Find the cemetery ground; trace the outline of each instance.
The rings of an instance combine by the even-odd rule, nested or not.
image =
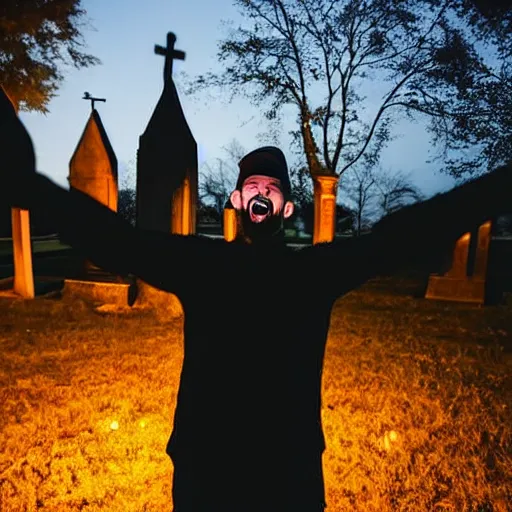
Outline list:
[[[324,364],[322,413],[327,446],[324,462],[328,511],[409,511],[504,512],[512,509],[512,304],[485,307],[430,301],[420,298],[424,283],[409,277],[374,280],[335,303]],[[83,300],[53,295],[29,301],[0,298],[0,510],[10,512],[39,510],[58,511],[171,511],[172,464],[164,452],[171,429],[182,358],[182,319],[166,320],[149,311],[101,311]]]

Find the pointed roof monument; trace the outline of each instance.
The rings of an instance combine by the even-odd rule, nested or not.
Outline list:
[[[95,98],[86,93],[83,98],[91,101],[91,113],[70,162],[69,182],[71,187],[82,191],[113,210],[117,211],[117,191],[118,169],[117,159],[99,114],[94,107],[94,101],[107,101],[101,98]]]
[[[137,224],[140,228],[183,234],[192,234],[195,230],[197,191],[197,145],[185,117],[172,76],[173,59],[185,60],[185,53],[174,48],[176,37],[173,33],[167,33],[167,47],[155,45],[155,54],[165,56],[163,91],[146,128],[139,140],[139,148],[137,158]]]

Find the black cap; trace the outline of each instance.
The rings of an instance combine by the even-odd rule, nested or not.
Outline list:
[[[276,147],[270,146],[266,146],[257,149],[249,153],[242,158],[239,163],[240,173],[237,181],[236,188],[240,190],[244,181],[249,177],[253,175],[262,175],[280,179],[285,198],[291,196],[291,187],[286,160],[284,155],[281,150]]]

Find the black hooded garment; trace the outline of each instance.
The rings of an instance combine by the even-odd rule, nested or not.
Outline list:
[[[320,459],[325,446],[320,417],[322,364],[333,302],[371,277],[391,273],[407,264],[436,264],[460,235],[499,213],[511,211],[510,196],[510,169],[503,168],[482,179],[391,215],[378,224],[371,235],[295,250],[276,239],[264,244],[229,243],[196,236],[182,236],[134,229],[111,211],[78,191],[67,192],[39,174],[23,187],[32,191],[29,205],[35,216],[50,215],[58,224],[61,238],[103,269],[121,275],[132,274],[154,286],[177,295],[184,308],[184,358],[173,431],[167,448],[175,466],[174,497],[176,511],[318,510],[324,498]]]

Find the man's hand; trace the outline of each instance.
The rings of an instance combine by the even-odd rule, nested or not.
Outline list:
[[[24,207],[28,193],[23,189],[29,186],[28,182],[30,177],[35,173],[35,157],[32,141],[27,131],[17,115],[14,107],[2,86],[0,84],[0,153],[2,157],[0,164],[0,199],[1,203],[15,206]]]

